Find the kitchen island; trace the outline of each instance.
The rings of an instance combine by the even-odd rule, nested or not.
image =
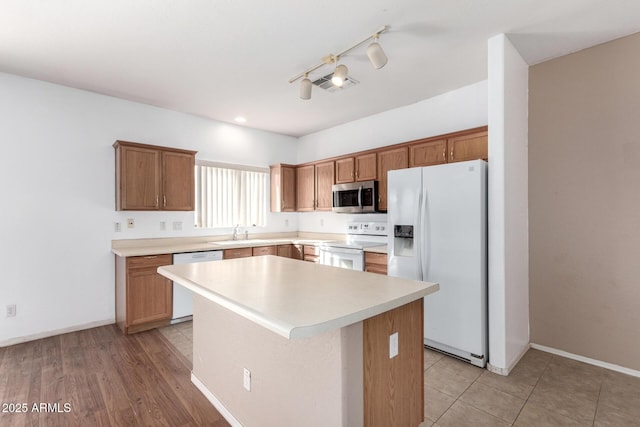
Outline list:
[[[159,273],[194,291],[193,358],[192,380],[232,425],[256,426],[267,425],[290,426],[372,426],[417,425],[424,419],[423,376],[423,297],[437,290],[439,285],[326,266],[272,256],[265,256],[204,263],[158,267]]]

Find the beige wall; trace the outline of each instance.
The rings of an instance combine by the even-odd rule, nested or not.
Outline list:
[[[193,373],[243,426],[313,427],[330,426],[363,426],[363,333],[362,322],[312,338],[288,340],[200,296],[194,295],[194,333]],[[242,386],[243,368],[250,369],[252,380],[251,391],[246,391]]]
[[[640,33],[531,67],[529,85],[529,210],[530,232],[530,314],[531,342],[640,371]]]

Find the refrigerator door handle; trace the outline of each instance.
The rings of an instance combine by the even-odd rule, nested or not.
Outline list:
[[[427,193],[426,188],[423,188],[422,195],[420,202],[420,231],[421,231],[419,243],[419,251],[421,255],[419,261],[422,280],[426,281],[428,277],[428,266],[427,257],[428,255],[427,242],[430,237],[428,234],[427,225]]]
[[[423,215],[422,208],[423,192],[419,188],[417,197],[418,203],[417,215],[415,219],[416,229],[414,235],[414,243],[416,254],[416,262],[415,263],[417,280],[423,281],[424,279],[422,265],[422,256],[423,258],[421,243],[422,233],[423,235],[422,226],[422,219]]]

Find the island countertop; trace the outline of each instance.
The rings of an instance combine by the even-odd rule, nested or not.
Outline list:
[[[174,281],[241,316],[250,320],[288,339],[311,337],[356,323],[414,301],[438,290],[438,284],[404,279],[317,264],[275,256],[259,256],[219,261],[158,267],[158,273]]]

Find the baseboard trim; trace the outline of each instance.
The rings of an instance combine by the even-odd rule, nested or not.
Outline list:
[[[624,367],[610,363],[586,357],[578,355],[561,350],[537,344],[531,342],[530,346],[535,349],[574,360],[600,367],[636,377],[640,377],[640,371]]]
[[[503,368],[495,366],[490,363],[487,363],[487,370],[493,373],[504,376],[508,376],[512,370],[522,358],[530,348],[530,344],[526,344],[528,345],[524,346],[517,358],[515,358],[513,362],[507,367]]]
[[[6,347],[26,342],[54,336],[78,331],[113,324],[115,323],[115,319],[112,318],[104,320],[86,323],[65,328],[43,332],[26,336],[13,338],[6,340],[0,341],[0,347]]]
[[[242,427],[242,425],[231,413],[196,376],[191,372],[191,381],[203,394],[207,399],[220,413],[231,425],[233,427]]]

